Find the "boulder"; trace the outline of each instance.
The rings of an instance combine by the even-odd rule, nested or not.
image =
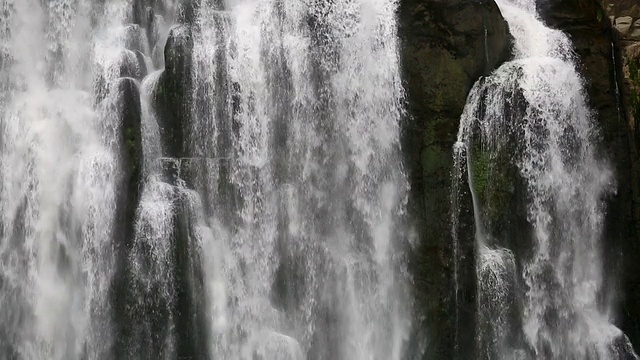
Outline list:
[[[199,1],[193,0],[180,0],[178,7],[178,21],[182,24],[192,24],[195,22],[197,14],[197,9]]]
[[[621,105],[623,111],[621,118],[627,129],[626,137],[620,140],[627,142],[627,155],[629,159],[625,167],[620,166],[619,181],[619,188],[625,192],[621,195],[626,197],[623,203],[627,205],[624,220],[630,219],[624,223],[628,227],[622,235],[624,239],[618,246],[619,251],[622,255],[622,273],[620,277],[621,289],[618,289],[618,299],[620,299],[619,326],[628,336],[636,351],[640,351],[640,265],[637,260],[640,256],[640,156],[638,152],[638,147],[640,143],[640,130],[637,125],[640,118],[640,43],[636,42],[625,46],[624,43],[619,42],[620,47],[619,52],[619,77],[621,93]]]

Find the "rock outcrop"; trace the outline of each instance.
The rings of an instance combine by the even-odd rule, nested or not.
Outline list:
[[[435,359],[470,358],[474,344],[475,300],[475,247],[473,236],[461,245],[462,260],[458,265],[458,293],[456,297],[453,281],[454,266],[450,219],[450,195],[452,156],[452,147],[455,141],[460,117],[469,91],[479,77],[487,74],[510,56],[510,37],[506,23],[493,0],[470,1],[464,0],[406,0],[401,3],[399,32],[402,42],[402,60],[409,114],[404,126],[403,143],[411,185],[410,207],[418,230],[420,240],[415,249],[411,266],[415,283],[418,315],[424,320],[420,328],[429,339],[424,358]]]
[[[619,1],[605,6],[609,18],[614,26],[614,37],[616,45],[616,73],[620,94],[621,120],[625,127],[626,136],[620,140],[625,140],[627,145],[625,154],[626,166],[620,166],[619,185],[624,192],[619,195],[627,197],[623,201],[625,208],[625,222],[618,225],[625,230],[622,243],[618,247],[623,259],[620,279],[619,304],[619,325],[630,339],[636,351],[640,351],[640,264],[637,260],[640,256],[640,156],[637,151],[640,143],[640,130],[638,126],[640,115],[640,22],[636,19],[640,18],[640,4],[636,1]],[[632,26],[629,30],[622,26],[621,18],[632,19]]]

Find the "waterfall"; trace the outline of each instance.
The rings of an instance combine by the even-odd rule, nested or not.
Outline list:
[[[603,284],[602,238],[605,199],[615,188],[610,164],[598,151],[599,136],[594,115],[587,105],[583,81],[577,72],[570,39],[560,31],[547,28],[537,16],[535,0],[498,0],[498,4],[514,38],[514,60],[507,62],[489,76],[477,82],[470,93],[461,121],[455,152],[456,172],[464,173],[463,167],[468,163],[468,182],[472,188],[476,227],[478,296],[478,358],[502,358],[597,359],[637,358],[626,336],[610,322]]]
[[[394,0],[281,1],[277,0],[112,0],[0,0],[0,343],[0,357],[10,359],[214,358],[219,359],[402,359],[411,327],[406,251],[410,228],[405,212],[408,190],[399,143],[404,96],[400,76]]]
[[[408,188],[401,169],[398,145],[401,91],[394,19],[395,4],[382,1],[291,2],[265,1],[230,4],[223,8],[212,6],[201,9],[196,20],[199,30],[194,35],[194,91],[198,94],[189,133],[194,135],[190,156],[200,157],[215,154],[217,160],[204,162],[196,172],[195,187],[207,194],[217,232],[226,234],[225,255],[219,270],[226,286],[225,292],[237,301],[225,309],[225,322],[210,331],[217,335],[211,352],[224,358],[257,351],[267,358],[294,358],[269,352],[283,335],[289,337],[282,344],[296,344],[284,353],[305,353],[310,358],[398,358],[407,327],[402,299],[397,298],[401,259],[390,256],[398,251],[397,241],[402,239],[401,214]]]
[[[122,175],[117,164],[117,119],[112,116],[117,95],[111,84],[105,84],[102,100],[93,97],[93,68],[103,79],[116,61],[119,31],[115,24],[123,14],[123,7],[109,5],[100,10],[100,21],[91,25],[91,19],[99,11],[86,1],[62,1],[46,3],[28,0],[12,1],[5,0],[0,3],[2,11],[2,76],[0,175],[1,236],[0,245],[0,352],[3,358],[45,359],[73,359],[82,356],[100,357],[107,351],[112,338],[107,330],[111,327],[109,285],[114,272],[113,229],[118,184]]]

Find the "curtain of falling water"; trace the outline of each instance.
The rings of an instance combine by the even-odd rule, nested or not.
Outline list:
[[[200,1],[193,18],[173,1],[0,0],[0,124],[1,134],[0,357],[34,359],[174,358],[181,355],[233,359],[399,359],[410,327],[403,254],[407,224],[403,221],[407,185],[401,166],[399,143],[402,91],[399,77],[394,2],[389,0],[329,1],[243,1],[227,3]],[[123,148],[135,145],[122,135],[123,114],[135,110],[138,102],[142,129],[140,195],[134,219],[122,218],[122,198],[128,196]],[[157,100],[178,90],[162,91],[178,70],[165,68],[164,48],[171,24],[183,22],[172,34],[194,42],[193,50],[186,46],[176,58],[193,58],[193,65],[177,81],[189,84],[181,103],[173,97],[163,103]],[[184,136],[170,144],[161,138],[168,131],[162,120],[173,107],[180,107]],[[130,235],[126,229],[129,221],[136,221]]]
[[[212,226],[218,242],[214,252],[223,250],[218,275],[207,275],[223,283],[229,302],[221,301],[212,322],[213,356],[250,358],[254,352],[269,358],[353,359],[395,359],[401,356],[401,345],[408,329],[401,267],[402,217],[407,185],[402,172],[398,146],[402,91],[399,76],[394,1],[237,1],[220,6],[204,1],[197,18],[194,54],[194,82],[196,97],[190,141],[191,156],[203,157],[204,172],[195,186],[208,196]]]
[[[469,161],[469,183],[472,187],[476,224],[478,291],[478,357],[490,359],[500,358],[601,359],[637,358],[624,334],[609,323],[607,304],[601,303],[602,277],[601,240],[604,216],[603,199],[611,190],[613,180],[609,165],[597,152],[598,133],[593,115],[587,105],[583,82],[576,70],[569,38],[559,31],[546,28],[537,16],[535,0],[498,0],[498,4],[514,36],[515,60],[504,64],[489,77],[478,82],[472,90],[462,117],[456,150],[457,167]],[[508,228],[519,221],[517,216],[522,216],[529,223],[514,230]],[[524,214],[518,214],[520,207],[513,204],[524,204]],[[509,214],[499,219],[501,210]],[[510,196],[521,197],[514,201],[508,200]]]
[[[0,107],[1,148],[0,157],[0,205],[2,209],[0,251],[0,357],[10,359],[53,359],[102,358],[108,353],[112,342],[110,305],[108,293],[114,269],[113,233],[116,186],[120,176],[117,152],[117,119],[112,112],[114,93],[110,88],[117,71],[117,60],[122,36],[121,25],[128,5],[125,1],[96,2],[85,0],[68,1],[2,0],[0,4],[0,75],[2,79]],[[94,81],[97,77],[103,80],[98,86],[103,97],[94,97]]]

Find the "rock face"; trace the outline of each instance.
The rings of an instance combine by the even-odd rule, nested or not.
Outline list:
[[[610,287],[605,289],[606,297],[613,300],[615,308],[619,310],[616,324],[628,335],[636,350],[640,350],[640,325],[637,320],[640,316],[640,268],[638,260],[640,253],[640,197],[637,144],[639,140],[636,122],[638,111],[638,93],[636,89],[640,89],[640,74],[638,70],[640,50],[635,41],[640,32],[636,23],[640,16],[640,3],[636,0],[539,0],[539,7],[543,18],[552,26],[567,32],[573,41],[587,88],[592,107],[596,110],[603,137],[603,153],[611,159],[617,178],[617,193],[607,203],[607,227],[604,241],[607,276],[605,283]]]
[[[637,126],[640,118],[640,101],[638,97],[640,93],[640,43],[634,43],[626,45],[622,42],[618,42],[618,50],[620,61],[617,65],[622,67],[622,71],[617,72],[621,78],[621,102],[623,110],[621,118],[626,126],[626,141],[628,142],[627,157],[630,160],[622,172],[620,182],[625,181],[624,190],[627,197],[625,210],[631,213],[628,217],[632,223],[628,225],[625,241],[620,246],[623,256],[623,269],[620,319],[622,328],[631,340],[636,351],[640,351],[640,302],[640,266],[638,260],[640,253],[640,158],[638,152],[638,144],[640,144],[640,131]]]
[[[139,188],[142,176],[142,161],[141,107],[138,87],[132,78],[120,78],[116,88],[118,93],[116,98],[117,114],[122,123],[121,132],[121,149],[122,177],[118,199],[117,222],[120,226],[116,235],[119,264],[112,291],[114,301],[115,319],[118,325],[118,334],[114,354],[118,357],[128,357],[131,353],[131,343],[127,341],[131,335],[127,320],[135,318],[134,313],[127,305],[132,295],[130,289],[132,282],[129,264],[124,260],[130,252],[134,238],[135,228],[134,222],[136,209],[139,202]]]
[[[407,95],[409,115],[404,128],[403,142],[412,190],[409,205],[419,233],[420,242],[416,246],[411,266],[415,283],[418,315],[425,320],[422,328],[430,340],[424,358],[435,359],[470,358],[474,346],[475,298],[475,246],[472,235],[461,244],[462,260],[458,265],[458,295],[454,290],[453,277],[454,270],[450,218],[450,194],[452,158],[452,147],[455,141],[460,117],[470,88],[480,76],[487,74],[510,56],[510,37],[506,23],[493,0],[470,1],[466,0],[406,0],[401,3],[399,32],[403,45],[401,54]],[[473,216],[468,210],[465,216]]]
[[[179,158],[185,156],[184,149],[184,129],[190,118],[191,74],[193,41],[190,27],[186,25],[180,25],[171,29],[167,41],[164,52],[165,68],[153,93],[153,100],[157,113],[163,145],[166,150],[166,156]]]
[[[600,0],[603,12],[610,21],[617,33],[618,37],[630,40],[636,41],[640,40],[640,3],[635,0]]]
[[[123,176],[118,205],[118,271],[113,286],[112,295],[117,331],[117,340],[113,351],[116,358],[130,358],[145,354],[155,358],[171,356],[193,359],[207,357],[205,299],[200,257],[197,251],[196,213],[189,198],[176,182],[176,171],[172,168],[165,171],[167,186],[173,186],[174,198],[172,218],[170,262],[173,266],[167,288],[158,290],[162,286],[147,286],[135,268],[135,261],[156,261],[143,241],[137,241],[136,219],[143,188],[149,185],[144,181],[141,125],[142,119],[142,103],[137,81],[148,75],[147,60],[152,48],[161,49],[164,67],[151,95],[151,103],[159,125],[164,157],[169,159],[172,164],[180,166],[185,155],[184,130],[190,121],[192,51],[193,43],[190,23],[195,17],[195,1],[181,0],[176,2],[177,18],[169,20],[180,24],[162,30],[166,4],[155,0],[133,1],[129,17],[132,24],[125,26],[125,49],[114,66],[114,73],[118,80],[117,116],[121,121],[121,126]],[[145,294],[157,292],[168,291],[156,297],[144,298]],[[108,95],[104,78],[98,83],[105,89],[100,99]],[[170,338],[170,326],[175,328],[176,338]],[[161,39],[161,31],[167,31]]]

